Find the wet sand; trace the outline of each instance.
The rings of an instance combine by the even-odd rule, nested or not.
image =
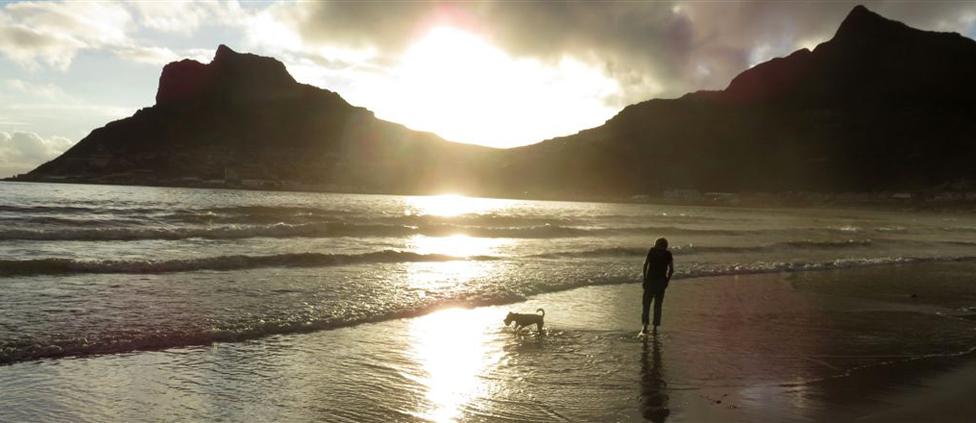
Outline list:
[[[253,421],[671,421],[972,421],[976,408],[969,397],[976,388],[976,361],[969,352],[976,344],[976,288],[972,263],[931,263],[801,273],[701,278],[673,281],[665,302],[664,326],[657,336],[639,340],[639,284],[590,287],[536,296],[525,302],[502,306],[443,310],[424,316],[299,335],[282,335],[246,342],[159,351],[18,363],[0,368],[0,420],[135,421],[162,420]],[[540,307],[546,309],[546,336],[515,335],[501,324],[507,311],[531,312]]]

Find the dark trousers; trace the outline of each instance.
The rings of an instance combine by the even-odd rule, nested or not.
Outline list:
[[[654,301],[654,307],[653,326],[659,326],[661,322],[662,305],[666,288],[666,285],[659,283],[645,283],[644,285],[642,303],[642,324],[646,326],[649,322],[649,313],[652,300]]]

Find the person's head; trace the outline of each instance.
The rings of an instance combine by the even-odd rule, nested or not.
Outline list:
[[[654,246],[655,248],[666,249],[668,248],[668,240],[665,238],[661,238],[657,239]]]

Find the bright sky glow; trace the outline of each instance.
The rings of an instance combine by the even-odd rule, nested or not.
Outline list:
[[[766,2],[745,7],[735,2],[572,2],[566,3],[482,1],[475,2],[223,1],[161,1],[116,2],[78,1],[0,1],[0,178],[27,171],[56,156],[95,129],[152,105],[162,65],[185,57],[208,63],[217,45],[280,59],[297,80],[339,93],[351,103],[374,111],[378,117],[437,134],[449,140],[502,147],[528,144],[598,126],[624,106],[656,97],[675,97],[697,89],[722,89],[736,74],[754,64],[826,41],[856,2],[788,3]],[[908,2],[877,2],[878,12],[913,26],[976,37],[976,2],[935,2],[923,9]]]
[[[618,93],[620,87],[615,81],[580,62],[566,58],[555,64],[545,64],[531,59],[516,59],[474,34],[450,27],[437,27],[411,45],[390,72],[370,85],[370,91],[349,93],[362,104],[370,104],[379,117],[405,124],[414,129],[434,132],[448,139],[498,147],[510,147],[534,143],[554,136],[574,133],[579,130],[599,125],[618,111],[604,103],[602,99]]]

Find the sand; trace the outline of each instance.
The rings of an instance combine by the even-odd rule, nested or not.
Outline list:
[[[976,321],[970,318],[976,299],[972,263],[953,263],[878,267],[819,272],[675,280],[667,292],[663,327],[657,336],[639,339],[639,284],[590,287],[536,296],[525,302],[495,307],[441,310],[428,315],[326,331],[191,348],[20,363],[0,368],[0,420],[140,421],[173,420],[240,421],[693,421],[972,421],[976,408],[970,398],[976,387],[976,361],[968,352],[976,343]],[[531,312],[540,307],[546,310],[546,335],[515,335],[501,324],[507,311]]]

